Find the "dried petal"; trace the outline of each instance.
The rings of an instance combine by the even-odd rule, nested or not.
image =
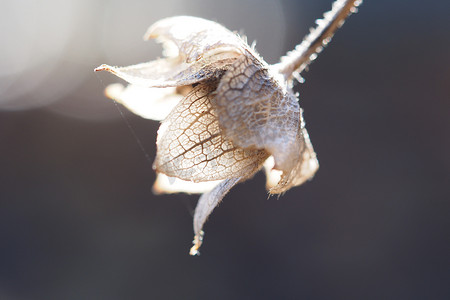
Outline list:
[[[296,97],[288,91],[281,81],[271,74],[266,64],[259,61],[259,59],[250,54],[242,56],[234,62],[222,78],[217,89],[217,96],[214,100],[217,110],[220,124],[226,136],[237,146],[250,149],[265,149],[275,157],[275,168],[286,171],[290,169],[292,161],[297,159],[300,146],[297,140],[297,133],[300,121],[300,109]]]
[[[101,71],[105,70],[112,73],[130,83],[144,87],[171,87],[189,85],[196,83],[200,81],[219,76],[225,71],[227,66],[235,60],[235,54],[231,53],[222,53],[213,58],[209,57],[192,63],[181,62],[179,58],[172,58],[160,59],[146,63],[139,64],[125,67],[116,67],[103,64],[94,71]]]
[[[210,102],[217,84],[209,82],[196,86],[174,109],[162,123],[158,132],[157,145],[157,155],[154,166],[157,172],[163,173],[168,176],[196,182],[217,180],[221,180],[233,177],[251,176],[260,169],[268,154],[263,150],[247,150],[235,147],[232,142],[224,138],[218,123],[216,113]]]
[[[165,193],[168,194],[175,193],[179,193],[198,194],[208,192],[210,191],[222,181],[212,181],[195,183],[190,181],[186,181],[173,177],[169,177],[162,173],[158,173],[157,178],[154,184],[152,189],[155,194],[161,194]]]
[[[191,249],[190,252],[191,255],[197,255],[199,254],[198,250],[202,243],[204,234],[202,230],[203,226],[206,221],[208,217],[216,206],[220,203],[223,198],[230,190],[234,186],[243,178],[229,178],[231,179],[224,180],[211,191],[202,195],[199,200],[195,210],[194,219],[193,223],[195,236],[193,241],[194,245]]]
[[[174,87],[166,88],[147,88],[135,85],[128,85],[125,89],[122,84],[111,84],[106,88],[105,93],[108,97],[122,104],[131,111],[140,116],[147,119],[158,120],[164,120],[167,116],[183,97]]]
[[[164,19],[157,22],[149,28],[144,38],[147,39],[152,38],[156,38],[158,42],[162,42],[167,55],[174,57],[179,56],[187,63],[193,62],[205,57],[214,55],[218,53],[233,53],[237,56],[241,55],[243,50],[248,48],[248,44],[235,34],[219,24],[215,22],[199,18],[187,16],[178,16]]]
[[[292,168],[288,171],[283,172],[281,178],[276,186],[270,188],[269,192],[272,194],[277,194],[285,192],[291,188],[303,184],[307,180],[311,180],[318,168],[319,168],[319,164],[308,134],[303,121],[301,127],[298,133],[298,142],[301,146],[299,153],[300,154],[297,160],[292,162]],[[275,177],[280,175],[272,172],[269,173],[268,180],[272,183]],[[267,185],[269,186],[269,181]]]
[[[183,16],[164,19],[151,26],[145,37],[150,38],[155,38],[163,44],[167,58],[126,67],[116,67],[105,65],[98,67],[96,71],[107,70],[130,83],[147,87],[163,87],[187,85],[193,84],[203,80],[220,76],[227,65],[231,63],[245,51],[252,51],[249,47],[241,38],[224,27],[214,22],[194,17]]]

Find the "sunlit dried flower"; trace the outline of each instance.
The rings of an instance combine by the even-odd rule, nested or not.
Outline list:
[[[297,48],[281,59],[280,63],[269,66],[245,40],[217,23],[203,19],[183,16],[164,19],[154,24],[145,35],[146,39],[155,38],[163,44],[165,58],[146,63],[125,67],[100,66],[96,71],[106,70],[131,83],[126,89],[118,83],[107,87],[106,94],[142,117],[162,121],[157,138],[157,151],[154,168],[158,175],[154,187],[155,193],[172,193],[176,192],[203,193],[195,209],[194,222],[195,239],[190,254],[197,254],[203,238],[202,228],[208,216],[233,186],[250,178],[264,166],[267,178],[266,186],[270,194],[279,194],[312,178],[319,165],[307,132],[297,97],[292,90],[293,82],[329,41],[335,31],[360,2],[356,1],[336,1],[332,8]]]

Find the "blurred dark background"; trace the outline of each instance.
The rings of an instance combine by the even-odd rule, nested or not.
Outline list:
[[[161,47],[153,42],[141,42],[147,27],[161,18],[176,15],[192,15],[215,20],[234,30],[242,30],[270,64],[301,41],[315,20],[331,7],[331,0],[132,1],[18,1],[6,0],[0,11],[0,246],[0,300],[37,299],[450,299],[450,192],[450,45],[449,4],[444,0],[425,5],[423,1],[365,1],[357,14],[351,17],[305,75],[306,83],[297,85],[309,132],[321,165],[315,179],[279,198],[267,198],[263,173],[231,190],[206,225],[206,237],[201,257],[189,257],[188,252],[193,235],[191,214],[198,197],[185,195],[153,196],[151,189],[155,174],[132,132],[136,133],[150,157],[154,157],[157,122],[142,119],[121,108],[131,130],[115,105],[103,96],[105,85],[121,80],[107,74],[94,74],[93,69],[100,64],[127,65],[151,60],[161,55]]]

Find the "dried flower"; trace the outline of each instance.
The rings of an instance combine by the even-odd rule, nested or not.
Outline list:
[[[319,165],[307,132],[297,97],[292,90],[293,82],[329,40],[335,31],[360,2],[356,1],[338,1],[333,4],[333,8],[296,49],[281,59],[280,64],[268,65],[245,40],[217,23],[199,18],[182,16],[164,19],[154,24],[145,35],[146,39],[155,38],[163,44],[165,58],[146,63],[125,67],[100,66],[96,71],[106,70],[131,83],[125,88],[119,84],[109,85],[106,90],[107,96],[118,101],[135,113],[149,119],[162,120],[157,139],[157,151],[154,168],[158,175],[153,189],[155,193],[172,193],[176,192],[203,193],[195,209],[194,222],[194,239],[190,254],[197,255],[203,239],[203,226],[208,216],[233,186],[250,178],[264,166],[267,178],[266,186],[270,194],[280,194],[312,178]]]

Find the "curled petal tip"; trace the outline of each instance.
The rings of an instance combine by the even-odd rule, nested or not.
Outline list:
[[[124,90],[125,88],[122,84],[118,83],[114,83],[116,84],[112,84],[108,85],[104,91],[104,93],[106,97],[114,100],[118,100],[121,94]]]
[[[102,65],[93,70],[96,72],[103,71],[107,71],[120,77],[117,73],[117,67],[114,67],[106,64],[102,64]]]
[[[193,256],[200,255],[199,248],[201,247],[203,239],[204,233],[203,231],[200,231],[200,233],[196,235],[195,235],[194,239],[192,243],[194,244],[191,248],[189,254]]]
[[[95,69],[93,70],[96,72],[102,71],[106,71],[111,72],[111,73],[116,74],[116,67],[110,66],[111,65],[102,64],[102,65],[98,67]]]
[[[144,41],[152,39],[156,39],[159,35],[156,31],[157,26],[161,21],[158,22],[149,27],[143,37]]]
[[[155,195],[161,195],[165,193],[164,189],[162,189],[159,185],[155,184],[152,187],[152,193]]]
[[[157,178],[154,183],[152,187],[152,191],[154,195],[159,195],[163,194],[168,193],[167,188],[166,189],[162,181],[162,178],[166,178],[166,176],[165,175],[160,173],[161,174],[158,174]]]
[[[159,36],[156,34],[155,35],[153,28],[150,28],[145,34],[143,37],[143,40],[146,41],[151,39],[155,39]]]
[[[107,70],[111,67],[107,66],[109,65],[103,64],[102,65],[94,69],[94,72],[102,71]]]

